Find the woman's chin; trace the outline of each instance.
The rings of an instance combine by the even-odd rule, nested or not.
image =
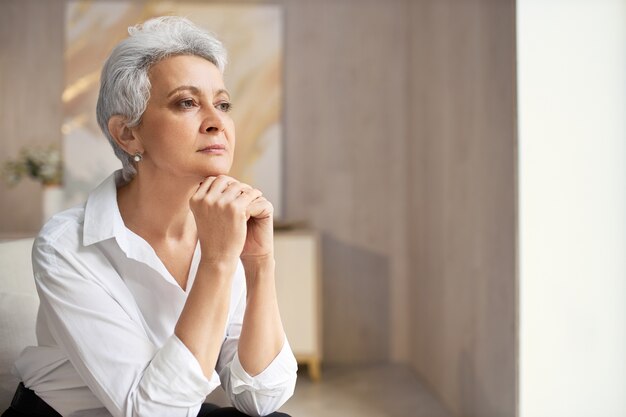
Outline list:
[[[230,171],[230,169],[224,168],[213,168],[211,169],[203,170],[202,177],[204,178],[212,176],[216,177],[222,175],[228,175]]]

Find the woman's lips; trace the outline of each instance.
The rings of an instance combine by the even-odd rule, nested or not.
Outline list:
[[[225,153],[225,146],[223,145],[212,145],[198,150],[198,152],[210,154],[221,154]]]

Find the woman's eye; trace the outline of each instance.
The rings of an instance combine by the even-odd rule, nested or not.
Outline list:
[[[179,106],[184,109],[186,109],[193,108],[195,104],[193,100],[194,99],[185,99],[180,101],[179,102]]]
[[[232,108],[232,104],[229,102],[221,102],[216,105],[216,106],[219,110],[225,112],[229,112]]]

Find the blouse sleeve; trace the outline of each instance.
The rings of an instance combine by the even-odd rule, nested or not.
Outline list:
[[[217,369],[224,389],[235,408],[251,416],[264,416],[275,411],[285,403],[293,394],[295,387],[297,374],[297,363],[286,337],[282,349],[265,370],[252,378],[243,368],[238,357],[238,345],[246,303],[245,278],[243,267],[240,262],[235,278],[243,289],[236,307],[227,327],[227,335],[222,347],[217,365]]]
[[[180,340],[173,334],[163,346],[155,346],[147,336],[137,312],[117,300],[95,277],[93,263],[101,260],[74,256],[71,252],[63,253],[40,238],[35,243],[33,250],[33,267],[42,310],[54,338],[62,349],[66,352],[72,365],[89,388],[114,417],[152,416],[184,417],[196,417],[202,403],[209,392],[220,384],[216,375],[209,381],[204,375],[199,363]]]

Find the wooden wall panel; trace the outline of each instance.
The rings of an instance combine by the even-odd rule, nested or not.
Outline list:
[[[63,15],[64,5],[62,1],[4,0],[0,2],[0,93],[0,163],[17,156],[19,149],[26,144],[61,144],[61,96],[63,84]],[[17,187],[9,188],[0,180],[0,235],[35,233],[41,226],[41,185],[27,179]]]
[[[410,236],[411,258],[411,357],[414,367],[458,416],[514,416],[516,412],[517,325],[516,320],[516,183],[515,72],[515,1],[468,1],[434,0],[411,3],[411,83],[410,176],[413,180],[410,190],[412,222]]]
[[[328,361],[344,363],[384,361],[404,355],[402,338],[407,335],[402,309],[406,308],[405,273],[406,230],[405,223],[406,202],[407,76],[407,29],[406,6],[404,2],[357,1],[286,2],[286,103],[285,107],[286,135],[285,179],[286,211],[289,217],[306,219],[323,234],[323,251],[325,355]]]

